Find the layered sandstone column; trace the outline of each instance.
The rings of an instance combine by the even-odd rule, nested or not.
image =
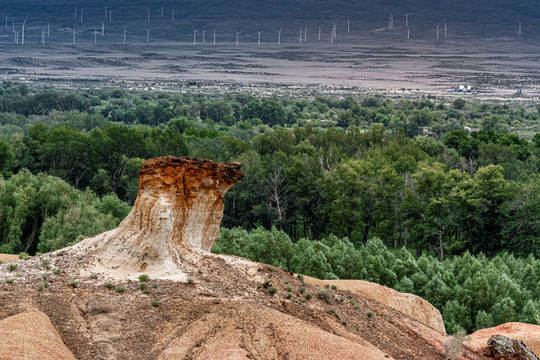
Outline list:
[[[223,215],[223,197],[230,187],[243,178],[243,174],[240,170],[241,164],[236,162],[226,163],[218,163],[205,159],[193,159],[182,157],[167,156],[147,160],[142,163],[142,168],[139,172],[139,189],[137,198],[131,212],[121,223],[118,228],[102,234],[81,243],[81,248],[95,251],[100,263],[108,269],[141,272],[155,270],[161,272],[181,265],[181,258],[187,251],[197,249],[209,251],[218,235],[220,223]]]

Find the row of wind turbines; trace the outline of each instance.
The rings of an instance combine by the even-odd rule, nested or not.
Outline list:
[[[113,24],[113,8],[105,5],[103,18],[99,20],[100,26],[95,26],[93,33],[93,42],[97,44],[99,37],[105,37],[106,23]],[[23,45],[25,45],[25,34],[26,26],[29,16],[28,14],[18,29],[15,19],[11,19],[11,31],[13,34],[13,43]],[[337,43],[338,26],[334,21],[328,34],[328,30],[323,31],[323,27],[319,26],[314,29],[318,32],[317,41],[324,41],[324,38],[328,39],[331,44]],[[67,30],[71,31],[71,36],[72,44],[77,44],[77,30],[79,21],[83,25],[85,18],[85,9],[75,5],[74,12],[75,25]],[[146,23],[144,27],[146,43],[150,45],[151,37],[151,31],[150,24],[152,20],[152,10],[147,5],[146,10]],[[443,20],[443,26],[441,30],[441,24],[437,24],[433,34],[434,38],[438,39],[449,37],[449,30],[447,22]],[[201,44],[207,44],[206,37],[206,30],[200,30],[193,27],[193,45]],[[41,26],[41,36],[40,43],[45,46],[51,34],[51,26],[48,20],[46,26]],[[300,27],[298,35],[298,43],[303,44],[308,43],[308,27]],[[405,14],[404,21],[407,39],[411,41],[411,29],[409,21],[409,14]],[[385,28],[390,31],[394,31],[394,17],[392,13],[388,13],[388,26]],[[280,46],[282,42],[283,29],[281,27],[277,32],[277,38],[272,39],[277,42]],[[215,29],[210,37],[214,46],[218,44],[219,36]],[[123,44],[127,44],[128,36],[129,33],[125,25],[121,34],[123,40]],[[240,36],[243,32],[234,30],[236,47],[240,45]],[[166,18],[163,4],[158,10],[160,21]],[[257,46],[261,46],[262,37],[263,31],[257,30]],[[346,32],[351,33],[351,20],[347,17],[346,28]],[[5,31],[9,33],[9,17],[5,15]],[[175,10],[173,7],[170,11],[170,21],[175,22]],[[522,37],[522,22],[518,22],[518,36]],[[202,40],[197,37],[198,33],[202,33]]]

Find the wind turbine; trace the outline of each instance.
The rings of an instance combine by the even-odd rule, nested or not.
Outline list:
[[[196,33],[200,30],[196,30],[194,27],[193,32],[193,45],[196,45]]]
[[[318,29],[319,31],[319,35],[318,38],[320,42],[321,39],[321,27],[320,25]]]
[[[14,43],[17,44],[19,43],[18,38],[19,40],[19,30],[17,30],[13,32],[14,34]]]
[[[282,28],[280,28],[278,32],[278,45],[282,44],[281,43],[281,38]]]
[[[5,29],[7,32],[8,28],[8,16],[5,16]]]
[[[258,32],[258,46],[260,46],[260,43],[262,31],[258,31],[257,34]]]
[[[299,39],[300,44],[302,44],[303,34],[303,30],[304,29],[300,28]]]
[[[47,28],[47,38],[51,37],[50,36],[50,23],[48,19]]]
[[[124,27],[123,36],[123,43],[125,46],[126,42],[126,36],[128,32],[127,33],[126,27]]]
[[[440,27],[440,26],[438,23],[437,25],[436,38],[439,39]]]
[[[94,34],[94,44],[98,43],[97,42],[97,33],[98,35],[97,27],[95,27]]]
[[[112,21],[112,10],[109,10],[109,23],[113,22]]]
[[[205,44],[205,31],[203,28],[202,33],[202,43]]]
[[[350,33],[350,20],[348,16],[347,21],[347,33]]]
[[[80,21],[82,24],[83,20],[83,10],[85,9],[81,8],[80,15]]]
[[[447,38],[448,32],[448,27],[446,21],[444,21],[444,37]]]
[[[22,32],[21,41],[21,45],[24,45],[25,35],[25,25],[27,20],[29,16],[27,16],[24,21],[22,25]]]
[[[101,34],[102,38],[104,35],[105,23],[103,20],[101,30]]]
[[[213,40],[213,44],[215,47],[216,43],[216,39],[218,35],[217,36],[216,31],[215,28],[212,36]]]
[[[388,25],[389,30],[392,30],[393,28],[393,16],[390,12],[389,17],[389,27]]]
[[[150,20],[150,11],[149,7],[146,7],[147,11],[147,21],[149,24]]]
[[[45,45],[45,30],[46,29],[42,28],[41,37],[41,42],[44,47]]]
[[[236,35],[236,46],[240,45],[239,44],[239,34],[241,34],[241,32],[239,32],[235,31]]]
[[[149,38],[150,32],[150,28],[149,28],[147,29],[146,30],[147,35],[146,38],[146,43],[149,44]]]
[[[161,9],[161,18],[163,18],[164,14],[164,7],[162,4]]]
[[[520,36],[521,38],[522,34],[522,22],[519,22],[518,25],[518,36]]]
[[[171,21],[174,22],[174,16],[175,10],[173,7],[171,14]]]
[[[405,19],[405,23],[407,29],[408,27],[408,14],[406,14]]]
[[[307,27],[305,27],[304,30],[304,43],[308,42],[307,41]]]
[[[72,44],[75,45],[76,43],[76,29],[74,25],[72,33]]]
[[[74,15],[76,21],[78,17],[78,6],[75,6],[75,8]]]
[[[108,6],[105,6],[105,14],[104,18],[106,19],[108,15]]]
[[[410,40],[410,29],[407,29],[407,39]]]

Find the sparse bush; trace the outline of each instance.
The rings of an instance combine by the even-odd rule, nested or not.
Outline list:
[[[108,282],[103,285],[107,288],[111,289],[114,288],[114,284],[113,284],[109,282]]]
[[[26,260],[30,257],[29,256],[26,252],[22,252],[18,254],[18,258],[22,260]]]
[[[153,300],[152,302],[151,300],[151,305],[154,307],[158,307],[159,305],[159,301],[155,300]]]
[[[7,279],[4,281],[8,284],[13,284],[14,283],[14,279],[10,278],[8,279]]]
[[[48,282],[44,282],[43,284],[44,288],[49,288],[49,283]]]
[[[187,280],[188,284],[193,284],[194,282],[195,281],[191,278],[188,278]]]
[[[269,294],[273,295],[277,293],[278,291],[278,289],[272,286],[269,286],[267,290]]]
[[[139,283],[139,287],[141,290],[145,290],[147,286],[147,283],[145,282],[141,282]]]
[[[304,297],[305,297],[306,300],[308,300],[312,299],[313,295],[310,293],[306,293]]]
[[[91,280],[92,279],[97,279],[98,275],[97,277],[97,274],[94,273],[89,276]]]
[[[48,277],[47,274],[43,274],[42,277],[43,280],[47,280]]]
[[[55,273],[56,275],[61,273],[62,271],[62,270],[58,268],[56,269],[55,269],[52,271],[54,275]]]
[[[122,286],[117,286],[115,289],[116,292],[121,293],[125,292],[126,290],[126,288]]]
[[[159,285],[158,283],[152,283],[152,288],[157,289]]]
[[[337,286],[335,285],[331,285],[331,289],[333,290],[337,290]]]
[[[299,293],[303,294],[305,291],[305,287],[302,286],[298,288]]]
[[[143,274],[138,277],[138,278],[140,282],[145,282],[149,279],[149,275],[145,274]]]
[[[330,308],[329,311],[331,314],[336,314],[336,310],[334,308]]]
[[[286,296],[287,299],[291,299],[293,297],[292,293],[288,292]]]
[[[65,252],[63,251],[59,251],[58,253],[57,251],[57,256],[63,256]]]
[[[43,285],[39,285],[38,287],[38,291],[42,291],[43,289]]]
[[[271,267],[267,267],[268,271],[273,272],[274,272],[274,269]]]
[[[304,282],[304,276],[299,274],[297,276],[299,280],[302,280],[300,281]]]
[[[374,313],[372,311],[368,311],[367,314],[368,317],[370,318],[374,316]]]
[[[45,259],[42,259],[41,264],[43,268],[48,269],[50,268],[50,264],[49,260]]]
[[[348,322],[345,320],[343,320],[342,323],[344,326],[347,326]]]
[[[100,300],[91,301],[91,302],[88,307],[88,311],[92,314],[96,315],[99,314],[104,314],[111,313],[114,309],[114,307],[110,300],[106,299],[98,299]]]
[[[73,280],[69,282],[69,285],[73,287],[74,288],[78,287],[79,283],[79,281],[75,280]]]
[[[291,286],[287,286],[286,289],[288,292],[292,292],[293,290],[293,288]]]
[[[463,354],[464,350],[463,342],[467,342],[471,339],[466,336],[465,330],[461,329],[454,336],[450,336],[444,343],[445,350],[445,354],[449,360],[453,360],[460,359],[462,354]]]
[[[328,289],[324,289],[320,291],[319,290],[318,297],[322,299],[323,299],[329,304],[333,304],[335,300],[333,293],[329,290]]]
[[[11,272],[16,270],[18,267],[18,265],[13,263],[11,263],[7,265],[6,269]]]

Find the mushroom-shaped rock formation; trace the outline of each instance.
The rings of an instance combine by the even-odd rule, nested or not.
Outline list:
[[[226,163],[218,163],[205,159],[193,159],[182,157],[167,156],[147,160],[142,163],[142,168],[138,173],[140,181],[138,195],[131,212],[117,228],[78,243],[80,249],[94,252],[101,265],[109,269],[124,272],[152,272],[156,274],[172,274],[182,267],[182,258],[194,250],[210,251],[218,234],[224,206],[223,197],[230,187],[243,178],[243,174],[240,170],[241,164],[236,162]]]

